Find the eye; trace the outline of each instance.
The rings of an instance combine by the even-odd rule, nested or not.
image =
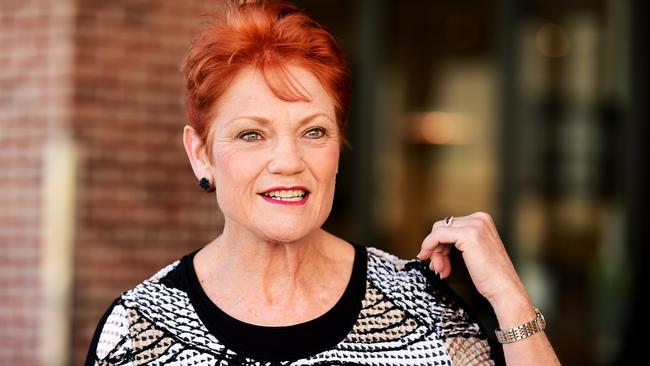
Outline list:
[[[305,134],[305,136],[311,139],[316,139],[325,136],[325,129],[318,127],[320,128],[315,128],[308,130]]]
[[[246,141],[252,141],[261,140],[262,136],[259,132],[255,131],[245,131],[238,135],[239,140],[240,139]]]

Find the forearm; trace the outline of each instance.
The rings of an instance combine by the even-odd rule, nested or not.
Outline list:
[[[505,361],[508,366],[529,365],[559,365],[560,363],[544,331],[541,331],[531,336],[512,343],[503,344],[503,349]],[[536,316],[532,303],[527,295],[510,296],[500,303],[493,303],[493,308],[497,317],[500,329],[512,328],[529,321]]]

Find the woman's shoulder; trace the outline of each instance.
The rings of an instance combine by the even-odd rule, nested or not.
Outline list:
[[[135,286],[119,294],[108,308],[100,324],[110,318],[116,320],[120,318],[127,322],[133,322],[134,313],[142,314],[144,312],[159,312],[163,313],[168,304],[181,303],[187,298],[185,280],[183,277],[183,263],[188,255],[165,266],[157,271],[151,276]]]
[[[155,303],[159,303],[159,301],[151,301],[151,298],[168,296],[172,292],[178,291],[185,292],[185,288],[184,281],[182,277],[182,263],[185,259],[180,259],[169,264],[158,270],[151,276],[130,289],[124,291],[115,298],[109,307],[104,317],[107,317],[111,312],[116,316],[126,317],[127,313],[125,309],[140,307],[146,304],[151,305]]]
[[[437,326],[450,321],[456,326],[439,330],[444,333],[449,332],[463,334],[475,334],[481,332],[477,320],[469,310],[466,304],[445,281],[428,268],[428,263],[418,259],[404,259],[377,248],[367,247],[368,257],[368,275],[369,286],[375,288],[401,307],[426,322]]]
[[[424,284],[428,282],[432,282],[436,281],[437,277],[434,273],[429,270],[427,263],[416,258],[412,259],[405,259],[378,248],[367,245],[366,250],[368,254],[368,275],[375,280],[384,281],[391,281],[396,279],[405,280],[409,283],[415,282]]]
[[[129,290],[122,292],[110,305],[98,323],[87,356],[86,365],[94,365],[97,360],[116,359],[122,359],[132,352],[134,346],[131,331],[141,329],[149,329],[149,322],[155,322],[157,327],[166,329],[172,333],[179,326],[178,317],[182,314],[186,320],[192,317],[186,310],[188,301],[182,270],[184,262],[188,256],[184,257],[165,266],[150,277]]]
[[[370,284],[380,290],[385,294],[416,308],[421,304],[452,305],[453,291],[440,277],[428,268],[428,263],[418,259],[405,259],[375,247],[367,247],[368,258],[367,275]]]
[[[449,285],[429,268],[428,262],[416,258],[412,259],[405,259],[378,248],[368,246],[366,248],[368,255],[368,279],[375,284],[397,293],[406,294],[420,297],[424,296],[428,298],[434,297],[438,303],[447,303],[457,305],[460,300]]]
[[[460,364],[468,364],[463,361],[464,354],[472,353],[478,356],[476,360],[483,360],[487,362],[492,356],[490,342],[485,331],[476,317],[465,303],[443,279],[429,269],[428,262],[417,259],[404,259],[380,249],[372,247],[367,247],[368,259],[368,287],[367,291],[380,294],[380,298],[387,299],[431,329],[443,340],[451,357]]]
[[[157,271],[151,276],[120,295],[120,302],[126,309],[137,309],[139,313],[169,313],[172,307],[176,308],[180,306],[184,306],[189,302],[188,295],[188,282],[185,267],[187,266],[186,262],[191,259],[191,254],[189,254],[163,267]]]

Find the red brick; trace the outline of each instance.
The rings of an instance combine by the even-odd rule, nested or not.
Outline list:
[[[42,228],[43,147],[58,129],[73,137],[79,156],[78,176],[75,206],[74,287],[71,360],[73,364],[80,364],[97,321],[112,299],[125,289],[136,284],[176,258],[204,243],[219,230],[216,204],[207,200],[198,189],[180,141],[183,124],[183,86],[178,67],[193,32],[200,26],[199,17],[210,5],[198,0],[180,3],[174,0],[139,3],[83,1],[7,0],[2,5],[4,14],[0,19],[0,115],[3,128],[0,137],[0,280],[0,364],[39,364],[37,353],[40,322],[36,321],[42,305],[39,271]],[[68,65],[63,63],[71,49],[75,50]]]

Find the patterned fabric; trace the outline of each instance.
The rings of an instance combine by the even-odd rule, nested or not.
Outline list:
[[[92,365],[252,365],[258,366],[285,365],[366,365],[370,366],[403,365],[494,365],[490,347],[485,334],[478,324],[462,306],[460,300],[445,283],[432,274],[423,262],[416,260],[406,261],[375,248],[367,248],[366,289],[358,317],[345,338],[332,347],[320,352],[296,360],[274,361],[251,358],[228,347],[209,331],[198,315],[183,283],[180,261],[173,263],[116,300],[100,323],[86,363]]]

